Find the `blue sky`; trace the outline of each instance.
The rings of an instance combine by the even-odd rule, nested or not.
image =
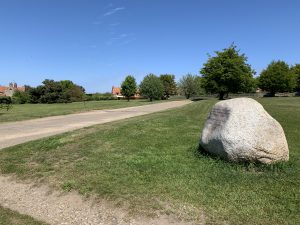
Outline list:
[[[14,80],[20,85],[27,84],[34,86],[38,85],[46,78],[57,80],[69,79],[85,87],[88,92],[99,92],[110,91],[112,85],[119,85],[127,74],[131,74],[135,76],[138,82],[148,73],[162,74],[167,73],[175,74],[177,79],[188,73],[199,74],[199,70],[207,59],[207,54],[227,47],[234,41],[240,50],[248,56],[248,61],[258,73],[272,60],[280,59],[286,61],[290,64],[300,63],[300,0],[211,0],[207,1],[197,0],[0,0],[0,85],[5,85]]]

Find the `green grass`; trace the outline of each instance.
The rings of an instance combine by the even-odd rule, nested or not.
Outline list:
[[[15,104],[9,111],[3,110],[5,109],[0,110],[0,123],[3,122],[17,121],[44,117],[51,116],[63,115],[88,111],[92,110],[111,109],[127,107],[138,106],[148,104],[150,104],[150,102],[146,100],[131,100],[129,103],[125,100],[108,100],[106,101],[89,101],[84,103],[82,102],[77,102],[65,104],[64,103],[56,104]],[[156,103],[160,101],[156,101],[152,103]]]
[[[297,224],[300,220],[300,195],[299,191],[300,183],[300,140],[300,98],[268,98],[259,100],[264,106],[266,110],[282,124],[289,144],[290,154],[290,162],[267,166],[248,164],[235,164],[212,158],[201,154],[197,151],[200,134],[209,111],[216,100],[205,100],[196,102],[181,108],[107,124],[100,125],[37,141],[32,142],[0,151],[0,172],[4,174],[15,174],[22,179],[35,179],[68,191],[74,189],[83,194],[94,194],[100,197],[114,201],[118,205],[126,206],[131,213],[135,214],[144,213],[153,214],[161,212],[182,214],[186,218],[195,219],[204,212],[207,224],[223,224],[225,220],[230,224]]]
[[[22,215],[14,211],[4,208],[0,206],[0,225],[46,225],[46,223],[40,222],[28,216],[24,215]]]

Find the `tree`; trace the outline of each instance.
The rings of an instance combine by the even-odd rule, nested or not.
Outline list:
[[[150,99],[151,102],[154,99],[159,99],[163,96],[163,92],[164,88],[161,80],[157,76],[153,74],[150,74],[145,77],[144,78],[140,85],[140,91],[141,95],[146,97]]]
[[[270,96],[275,96],[276,91],[277,92],[283,92],[292,91],[296,86],[296,81],[295,76],[290,69],[289,65],[286,62],[278,60],[279,61],[273,61],[269,64],[267,68],[262,71],[259,78],[259,87],[264,90],[270,92]]]
[[[17,90],[13,93],[13,102],[18,104],[22,104],[29,103],[30,101],[30,95],[28,91],[27,92],[25,88],[25,91],[21,91]]]
[[[198,96],[205,94],[205,91],[202,84],[203,78],[199,76],[197,76],[195,77],[196,93],[194,93]]]
[[[291,71],[294,75],[296,79],[296,86],[295,90],[298,91],[300,91],[300,64],[294,64],[296,65],[292,66]]]
[[[121,94],[126,97],[129,102],[130,98],[130,97],[134,96],[137,90],[137,86],[136,81],[134,77],[130,75],[128,75],[122,83],[121,86]]]
[[[70,80],[56,81],[47,79],[45,80],[44,80],[42,85],[40,85],[35,88],[29,88],[28,91],[30,98],[29,102],[32,103],[67,103],[75,101],[83,101],[84,94],[85,92],[84,88],[80,86],[75,84],[71,81]]]
[[[247,62],[247,58],[244,54],[240,54],[235,45],[232,45],[222,51],[216,51],[216,56],[213,57],[209,56],[208,61],[204,65],[200,72],[203,78],[203,82],[202,84],[206,91],[210,93],[218,93],[220,100],[224,99],[224,96],[229,93],[246,92],[250,92],[254,83],[253,78],[255,72]]]
[[[162,82],[164,90],[163,89],[163,94],[166,99],[168,99],[171,95],[175,95],[176,93],[176,87],[175,76],[170,74],[162,74],[161,76],[160,74],[160,79]]]
[[[180,90],[185,96],[188,99],[192,96],[196,94],[197,92],[197,85],[196,76],[195,76],[191,74],[186,74],[188,75],[183,76],[180,80],[178,84],[178,86]]]

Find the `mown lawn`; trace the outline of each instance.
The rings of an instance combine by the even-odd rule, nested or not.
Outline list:
[[[0,206],[0,225],[46,225],[46,223],[40,222],[28,216],[24,215],[22,215],[14,211],[4,208]]]
[[[184,218],[195,220],[204,218],[207,224],[298,224],[300,220],[300,170],[300,98],[267,98],[258,100],[264,105],[265,109],[281,123],[285,131],[290,151],[290,162],[267,166],[248,164],[233,164],[198,153],[198,142],[207,114],[216,100],[205,100],[196,102],[184,107],[159,113],[83,129],[65,134],[5,149],[0,152],[0,172],[4,174],[15,174],[22,179],[35,179],[68,191],[74,189],[85,195],[93,194],[113,201],[118,205],[125,207],[133,214],[139,214],[174,213]]]
[[[17,121],[44,117],[51,116],[63,115],[88,111],[92,110],[111,109],[136,106],[150,104],[150,102],[146,100],[131,100],[129,103],[125,100],[105,100],[99,101],[77,102],[65,104],[64,103],[54,104],[15,104],[9,111],[3,110],[5,109],[0,110],[0,123],[3,122]],[[157,103],[160,101],[155,101],[153,103]]]

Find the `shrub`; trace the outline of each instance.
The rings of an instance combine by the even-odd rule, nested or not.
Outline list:
[[[6,109],[7,111],[12,108],[12,101],[11,97],[0,97],[0,109]]]

